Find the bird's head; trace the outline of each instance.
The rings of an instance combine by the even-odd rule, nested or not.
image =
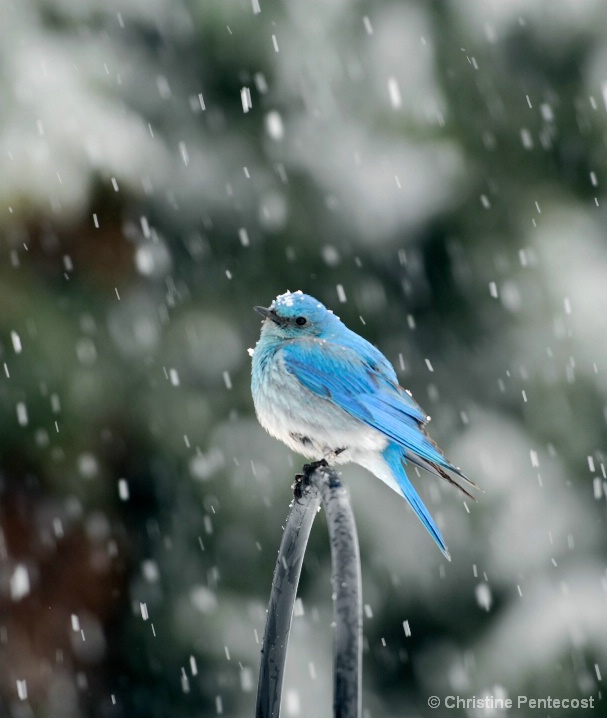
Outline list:
[[[262,335],[268,335],[286,339],[301,337],[322,337],[324,333],[328,332],[335,323],[339,323],[339,319],[318,300],[298,290],[297,292],[287,292],[277,297],[268,308],[257,306],[253,308],[265,318],[262,327]]]

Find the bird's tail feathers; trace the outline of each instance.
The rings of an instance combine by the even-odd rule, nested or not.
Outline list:
[[[428,460],[411,453],[406,453],[406,460],[442,478],[457,488],[472,501],[476,502],[477,500],[469,491],[452,478],[438,463]],[[476,484],[469,479],[457,468],[449,465],[449,470],[455,473],[468,485],[477,490],[482,491]]]
[[[418,517],[435,541],[447,559],[451,560],[447,547],[441,534],[435,523],[408,477],[402,462],[404,458],[402,447],[395,444],[389,444],[387,448],[383,451],[383,456],[397,482],[402,494],[408,502]]]
[[[471,500],[476,501],[473,495],[456,482],[447,472],[454,473],[466,484],[473,489],[483,491],[466,476],[460,469],[449,462],[445,457],[442,451],[426,431],[423,421],[407,415],[402,412],[398,415],[400,420],[394,429],[394,407],[390,404],[383,401],[381,397],[373,397],[376,403],[374,407],[375,415],[381,418],[380,426],[375,427],[389,437],[394,444],[398,444],[404,451],[406,460],[411,462],[446,480],[458,488]]]

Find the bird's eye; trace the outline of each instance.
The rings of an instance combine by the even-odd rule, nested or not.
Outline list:
[[[307,322],[306,318],[302,316],[300,316],[295,319],[295,323],[300,326],[302,326],[306,324]]]

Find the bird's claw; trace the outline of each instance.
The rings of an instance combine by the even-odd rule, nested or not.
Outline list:
[[[297,474],[295,476],[295,481],[292,487],[294,493],[294,497],[298,499],[302,498],[305,492],[306,488],[310,486],[312,473],[318,468],[323,467],[327,467],[329,463],[324,459],[306,464],[302,467],[303,473]]]
[[[328,467],[329,465],[327,461],[323,457],[323,459],[313,462],[306,464],[301,468],[303,468],[304,476],[309,479],[310,475],[318,468],[323,467]]]
[[[292,487],[294,496],[297,500],[303,498],[306,489],[310,484],[309,477],[305,474],[295,474],[295,481]]]

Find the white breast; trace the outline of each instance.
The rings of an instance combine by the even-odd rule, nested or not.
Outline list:
[[[253,383],[253,396],[256,412],[261,425],[273,436],[283,442],[293,450],[311,459],[320,459],[338,450],[342,450],[335,459],[335,463],[357,462],[370,453],[382,452],[388,442],[384,435],[354,418],[330,400],[318,396],[302,386],[296,378],[286,370],[279,349],[267,357],[258,357],[258,377]]]

